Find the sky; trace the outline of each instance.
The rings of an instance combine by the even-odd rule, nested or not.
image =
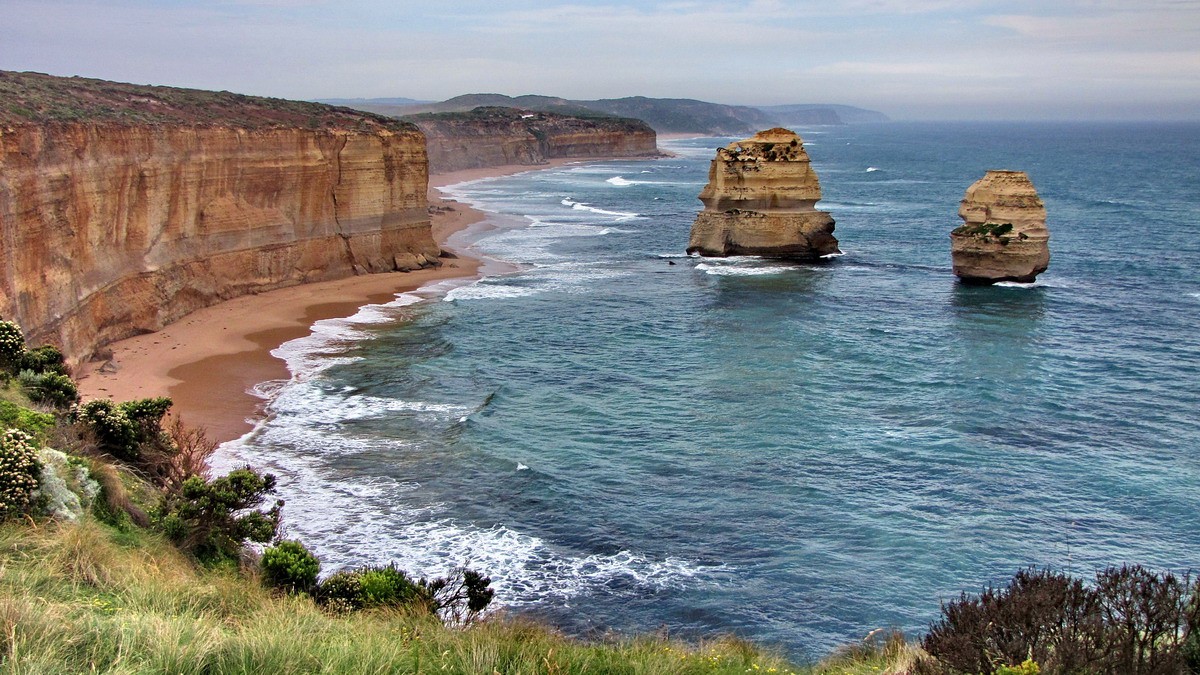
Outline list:
[[[0,68],[301,99],[396,97],[439,100],[466,93],[541,94],[583,99],[631,96],[682,97],[734,104],[840,103],[880,110],[897,119],[1200,119],[1200,0],[684,0],[602,0],[598,2],[535,0],[0,0]]]

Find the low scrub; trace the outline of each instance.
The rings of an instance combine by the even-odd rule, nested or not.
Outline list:
[[[956,601],[943,605],[941,619],[933,624],[922,645],[932,658],[922,663],[918,671],[927,674],[1040,672],[1044,674],[1109,673],[1116,675],[1186,675],[1200,670],[1200,585],[1192,584],[1190,578],[1167,573],[1153,573],[1139,566],[1124,566],[1099,572],[1091,584],[1058,572],[1029,570],[1019,571],[1005,587],[987,587],[977,596],[964,594]]]

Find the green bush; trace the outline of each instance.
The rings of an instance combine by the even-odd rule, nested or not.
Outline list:
[[[99,449],[110,454],[119,459],[127,460],[136,459],[138,452],[138,438],[137,429],[119,405],[108,399],[97,399],[87,402],[78,407],[74,417],[94,434]]]
[[[76,419],[90,429],[95,436],[99,449],[125,461],[136,462],[139,458],[144,444],[162,440],[161,421],[172,404],[171,399],[163,397],[126,401],[118,404],[106,399],[96,399],[80,405],[75,414]]]
[[[362,608],[360,593],[360,572],[343,570],[330,575],[314,588],[314,597],[318,603],[327,608],[341,612],[352,611]]]
[[[431,580],[422,579],[415,581],[394,564],[386,566],[368,566],[353,570],[344,570],[332,574],[316,587],[314,596],[318,603],[330,609],[345,611],[374,608],[406,608],[423,610],[436,615],[449,625],[465,625],[474,621],[486,608],[494,598],[494,590],[490,588],[491,579],[478,572],[465,568],[456,569],[449,576]]]
[[[269,587],[283,590],[289,593],[309,592],[316,586],[320,565],[319,560],[300,541],[282,541],[277,545],[264,551],[260,561],[260,566],[264,583]]]
[[[25,352],[21,359],[20,370],[30,370],[36,373],[56,373],[64,376],[69,375],[65,362],[65,357],[59,349],[50,345],[44,345]]]
[[[322,605],[342,611],[385,607],[391,608],[416,607],[433,608],[431,595],[426,588],[409,578],[406,573],[391,564],[387,566],[369,566],[350,571],[340,571],[330,576],[317,588],[315,597]]]
[[[0,520],[25,513],[31,505],[31,495],[39,486],[40,467],[37,450],[30,435],[15,429],[9,429],[0,436]]]
[[[10,373],[15,373],[19,368],[25,352],[25,339],[19,326],[12,321],[0,321],[0,369]]]
[[[78,390],[74,382],[69,376],[52,371],[46,372],[35,372],[31,370],[22,370],[19,376],[21,385],[31,400],[58,408],[67,408],[78,402],[79,398]]]
[[[184,550],[204,561],[213,562],[237,558],[246,542],[266,543],[274,538],[278,529],[283,504],[281,500],[265,512],[257,510],[276,485],[272,474],[260,474],[247,467],[230,472],[225,476],[209,481],[195,475],[185,481],[179,494],[165,496],[159,510],[159,522],[164,532]]]

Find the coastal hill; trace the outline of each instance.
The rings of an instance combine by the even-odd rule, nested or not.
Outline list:
[[[557,158],[618,157],[642,157],[658,155],[655,131],[640,120],[591,114],[584,116],[545,112],[531,112],[505,107],[478,107],[468,112],[425,113],[405,118],[416,124],[426,136],[430,170],[436,173],[503,165],[538,165]]]
[[[196,309],[241,295],[302,283],[398,269],[402,263],[436,264],[440,252],[431,235],[426,199],[427,171],[424,137],[412,123],[326,105],[214,92],[0,71],[0,239],[5,245],[0,276],[0,317],[18,321],[32,341],[55,343],[74,364],[87,359],[108,342],[159,329]]]
[[[385,115],[402,116],[434,112],[465,112],[481,106],[497,106],[581,116],[612,115],[643,120],[658,133],[692,133],[706,135],[735,135],[752,133],[781,124],[840,124],[888,120],[884,113],[839,105],[795,105],[764,108],[725,105],[690,99],[670,99],[639,97],[592,100],[573,100],[549,96],[527,95],[512,97],[500,94],[466,94],[439,103],[403,106],[374,103],[346,103],[352,107]]]

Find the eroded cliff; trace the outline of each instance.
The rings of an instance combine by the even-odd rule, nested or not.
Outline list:
[[[497,107],[480,107],[469,112],[418,115],[410,118],[427,137],[430,171],[435,173],[507,165],[538,165],[557,158],[644,157],[658,155],[656,132],[640,120],[605,117],[584,117]]]
[[[47,77],[0,72],[12,104],[0,121],[0,316],[18,321],[32,341],[55,343],[76,363],[110,341],[157,329],[201,307],[236,296],[295,284],[436,263],[439,250],[431,237],[426,206],[426,158],[422,134],[410,125],[324,106],[155,87],[140,87],[73,78],[36,79],[33,87],[20,88],[20,78]],[[235,115],[213,118],[210,97],[231,97]],[[85,107],[73,122],[71,100]]]

